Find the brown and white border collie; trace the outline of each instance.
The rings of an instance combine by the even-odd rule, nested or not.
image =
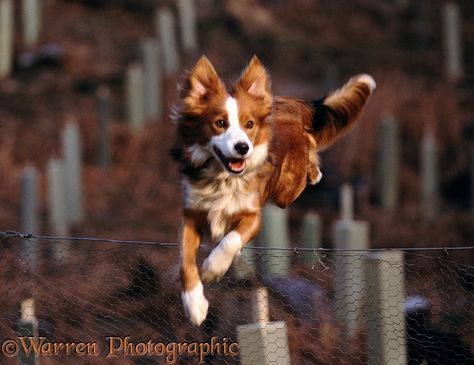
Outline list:
[[[182,299],[185,311],[191,323],[199,326],[207,316],[208,302],[204,295],[202,281],[207,282],[218,280],[224,275],[244,246],[257,235],[261,226],[261,209],[270,198],[281,207],[285,207],[296,199],[308,183],[315,184],[322,178],[318,165],[317,151],[328,147],[352,125],[376,86],[373,78],[365,74],[356,76],[340,89],[314,102],[307,102],[286,97],[272,97],[269,76],[257,57],[253,57],[237,82],[228,90],[207,58],[202,57],[191,71],[186,74],[180,93],[180,103],[175,107],[174,120],[177,125],[175,146],[173,152],[181,167],[184,196],[184,205],[180,247],[182,292]],[[202,236],[209,233],[215,247],[204,261],[200,274],[195,260]]]

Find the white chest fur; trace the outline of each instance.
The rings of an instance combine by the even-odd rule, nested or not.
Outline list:
[[[218,241],[227,233],[230,217],[240,212],[257,210],[257,200],[258,196],[256,191],[251,191],[245,178],[229,176],[225,178],[220,178],[213,180],[208,184],[204,185],[194,184],[184,179],[185,206],[186,208],[203,210],[208,212],[207,216],[213,241]]]

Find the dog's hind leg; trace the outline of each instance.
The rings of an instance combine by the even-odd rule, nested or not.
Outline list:
[[[316,143],[313,137],[309,134],[307,134],[308,142],[309,146],[308,151],[309,154],[308,159],[308,169],[307,180],[309,185],[314,185],[320,182],[322,178],[322,173],[319,168],[319,160],[317,152],[317,148]]]
[[[254,238],[260,229],[261,225],[261,220],[260,213],[244,213],[246,214],[239,215],[235,229],[226,234],[220,242],[211,252],[204,262],[201,275],[204,282],[210,282],[218,280],[227,272],[234,259],[240,252],[243,247],[253,238]]]
[[[203,293],[203,286],[199,277],[199,273],[196,264],[196,259],[198,248],[200,243],[201,237],[194,219],[189,217],[185,217],[182,227],[181,248],[181,267],[180,272],[182,284],[182,300],[185,311],[191,323],[195,325],[199,325],[203,322],[207,315],[208,307],[208,302]]]

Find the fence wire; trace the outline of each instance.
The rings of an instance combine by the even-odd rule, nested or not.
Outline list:
[[[13,365],[25,357],[24,352],[39,353],[36,364],[276,364],[474,364],[474,269],[471,265],[474,249],[454,252],[444,249],[400,252],[392,251],[349,252],[337,251],[304,251],[246,250],[220,282],[204,286],[209,304],[208,316],[200,327],[190,326],[182,308],[178,265],[179,253],[176,247],[123,244],[85,240],[73,244],[67,239],[24,238],[11,234],[0,239],[0,344],[0,364]],[[257,300],[262,288],[266,288],[269,317],[256,321],[256,309],[263,307]],[[33,312],[27,308],[33,301],[36,324],[31,327]],[[197,258],[201,264],[207,254],[204,249]],[[25,337],[37,329],[37,339]]]

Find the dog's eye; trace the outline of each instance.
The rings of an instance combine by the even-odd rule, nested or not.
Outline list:
[[[215,125],[219,128],[225,128],[226,126],[226,121],[221,119],[219,121],[218,119],[215,123]]]
[[[254,126],[254,122],[251,120],[250,120],[246,122],[246,128],[248,129],[252,129]]]

